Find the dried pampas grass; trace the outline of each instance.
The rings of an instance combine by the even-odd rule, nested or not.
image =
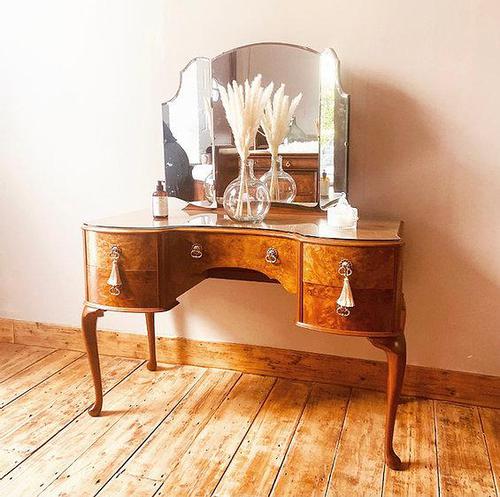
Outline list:
[[[247,79],[243,86],[234,81],[225,88],[219,85],[222,103],[226,114],[226,118],[231,128],[238,153],[242,161],[245,161],[249,155],[250,148],[255,139],[256,133],[263,115],[264,108],[269,99],[273,89],[273,83],[270,83],[265,89],[261,85],[262,77],[259,73],[250,84]]]

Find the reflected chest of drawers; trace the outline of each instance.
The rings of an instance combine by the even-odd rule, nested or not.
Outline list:
[[[286,291],[296,296],[297,325],[310,330],[368,338],[374,346],[385,350],[388,359],[387,412],[385,442],[385,459],[390,468],[401,469],[401,463],[393,449],[392,442],[397,406],[405,369],[406,353],[404,335],[404,304],[402,290],[402,244],[399,222],[360,222],[357,230],[336,231],[328,226],[324,213],[316,211],[293,211],[285,208],[272,210],[264,223],[258,225],[236,224],[219,211],[206,213],[181,211],[172,213],[166,221],[154,221],[148,212],[138,212],[83,225],[86,291],[82,320],[82,327],[95,387],[96,400],[89,412],[94,416],[100,415],[103,400],[96,331],[97,318],[105,311],[136,312],[145,313],[148,332],[149,354],[148,369],[156,369],[154,313],[171,310],[177,303],[178,297],[205,279],[212,277],[256,281],[269,281],[281,284]]]

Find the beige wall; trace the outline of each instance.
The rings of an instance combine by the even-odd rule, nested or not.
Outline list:
[[[408,308],[409,363],[499,375],[500,293],[500,96],[500,3],[495,0],[382,1],[210,1],[120,0],[75,2],[10,2],[0,30],[2,77],[0,81],[0,156],[1,172],[0,315],[24,319],[77,324],[82,296],[80,221],[85,218],[146,207],[154,179],[162,175],[160,104],[176,90],[178,70],[194,55],[211,56],[236,45],[263,40],[287,41],[317,48],[334,47],[342,60],[344,88],[352,94],[351,198],[363,214],[405,219],[407,247],[405,286]],[[294,327],[294,300],[278,286],[254,283],[207,281],[181,298],[182,305],[159,321],[160,332],[212,340],[237,341],[372,358],[382,358],[366,341],[327,336]],[[143,331],[142,317],[108,315],[103,326]]]

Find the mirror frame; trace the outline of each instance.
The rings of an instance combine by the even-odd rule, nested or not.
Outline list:
[[[333,80],[333,89],[343,110],[344,120],[341,124],[344,131],[344,139],[340,143],[334,142],[334,155],[333,159],[334,175],[333,186],[336,193],[344,192],[348,196],[349,151],[350,103],[350,94],[346,93],[342,87],[340,75],[340,61],[334,49],[327,48],[320,52],[309,47],[290,43],[267,41],[243,45],[227,50],[211,58],[203,56],[194,57],[180,71],[179,83],[175,94],[169,99],[162,103],[162,109],[178,97],[181,90],[184,74],[190,66],[200,60],[209,62],[210,79],[213,80],[213,62],[221,57],[235,52],[240,49],[269,45],[279,45],[302,50],[315,54],[320,58],[319,62],[320,70],[319,106],[318,113],[320,128],[318,139],[318,160],[317,193],[316,206],[306,207],[308,209],[325,209],[336,203],[337,198],[332,199],[328,198],[327,202],[322,205],[320,196],[321,160],[321,117],[323,81],[322,74],[322,58],[328,57],[332,60]],[[272,204],[282,207],[305,208],[301,203],[276,203]],[[214,152],[212,152],[212,173],[215,180],[217,173]],[[211,114],[212,146],[213,151],[215,141],[214,132],[213,111]],[[343,164],[340,168],[336,168],[335,164],[342,160]],[[337,112],[337,103],[335,103],[335,116]],[[210,103],[213,110],[213,102],[211,98]],[[221,205],[217,201],[217,206]]]

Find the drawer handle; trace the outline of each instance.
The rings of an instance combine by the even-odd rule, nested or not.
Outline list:
[[[349,278],[352,274],[352,263],[346,259],[342,259],[339,265],[338,271],[340,275],[344,278],[342,290],[340,295],[336,302],[337,306],[336,310],[337,314],[343,317],[347,317],[351,314],[350,308],[355,306],[353,297],[350,285]]]
[[[288,159],[285,163],[285,167],[288,168],[290,168],[292,164],[291,163]]]
[[[110,253],[110,256],[112,261],[111,272],[109,277],[106,283],[110,286],[109,293],[114,296],[118,296],[121,292],[120,287],[122,286],[122,282],[120,274],[118,265],[118,261],[120,257],[120,249],[116,246],[112,246]]]
[[[272,247],[271,247],[267,249],[267,250],[265,258],[265,261],[271,264],[277,264],[279,260],[278,250]]]
[[[190,254],[192,258],[197,259],[198,259],[202,258],[203,254],[203,249],[201,244],[193,244],[191,250]]]

